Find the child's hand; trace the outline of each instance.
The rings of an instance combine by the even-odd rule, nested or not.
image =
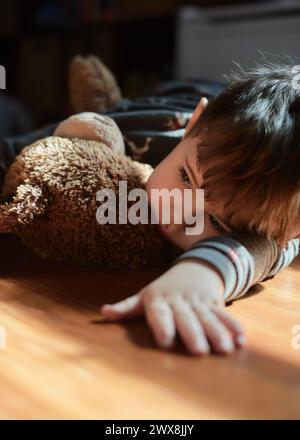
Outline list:
[[[188,258],[177,263],[161,276],[149,284],[136,294],[112,305],[104,304],[101,309],[102,315],[109,320],[120,320],[140,315],[144,313],[159,346],[163,348],[169,348],[173,345],[177,331],[189,352],[193,354],[207,354],[210,350],[210,346],[214,351],[224,354],[232,352],[239,346],[244,345],[245,339],[244,332],[240,324],[225,310],[223,296],[224,286],[221,276],[207,263],[192,258]]]

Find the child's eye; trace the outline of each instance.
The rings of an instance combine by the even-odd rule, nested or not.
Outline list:
[[[191,183],[190,179],[188,175],[183,167],[180,167],[179,170],[179,175],[182,181],[185,185],[191,185]]]
[[[216,219],[216,218],[211,215],[209,215],[209,218],[212,225],[214,229],[218,231],[218,232],[222,232],[223,233],[227,232]]]

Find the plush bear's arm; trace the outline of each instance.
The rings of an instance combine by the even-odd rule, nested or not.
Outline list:
[[[42,189],[38,186],[33,186],[29,184],[22,184],[17,188],[17,192],[12,201],[1,205],[0,208],[0,233],[16,232],[21,225],[27,225],[33,222],[36,217],[44,213],[47,205],[47,200],[44,195]]]

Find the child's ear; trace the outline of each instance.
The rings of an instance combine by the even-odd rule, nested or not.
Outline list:
[[[208,103],[208,102],[207,98],[203,97],[204,98],[201,98],[196,108],[193,113],[192,117],[185,128],[184,136],[186,136],[189,131],[191,130],[195,123],[198,119],[202,113]]]

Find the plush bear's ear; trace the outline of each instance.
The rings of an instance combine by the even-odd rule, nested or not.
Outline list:
[[[42,189],[38,186],[34,186],[27,184],[22,184],[17,189],[16,195],[13,197],[11,202],[5,203],[0,206],[0,233],[11,232],[15,232],[22,226],[30,225],[37,216],[44,213],[47,205],[47,200],[43,195]]]
[[[91,55],[86,57],[76,56],[71,62],[69,68],[69,82],[70,100],[73,113],[90,112],[102,113],[114,107],[121,100],[122,95],[116,79],[114,75],[102,61],[96,56]]]

